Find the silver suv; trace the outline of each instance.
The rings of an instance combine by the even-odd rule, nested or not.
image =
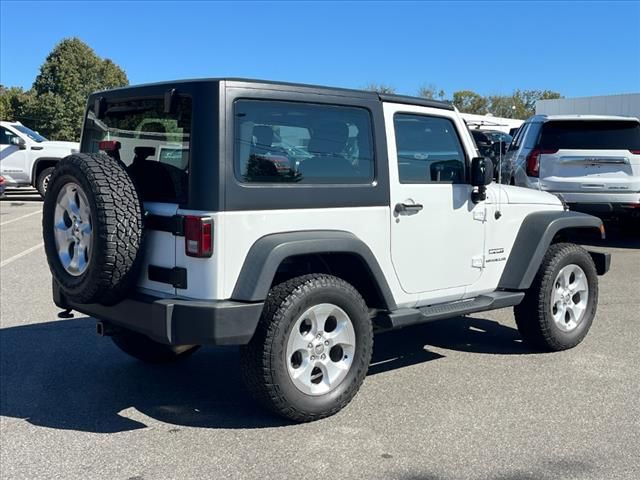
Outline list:
[[[547,191],[561,196],[572,209],[605,216],[611,214],[633,215],[637,218],[640,214],[640,120],[632,117],[581,115],[535,115],[525,122],[515,136],[502,165],[502,178],[504,183]]]

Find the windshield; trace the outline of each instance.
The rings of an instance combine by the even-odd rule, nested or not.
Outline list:
[[[38,133],[22,125],[12,125],[13,128],[26,135],[32,140],[38,143],[39,143],[43,142],[48,140],[47,139]]]

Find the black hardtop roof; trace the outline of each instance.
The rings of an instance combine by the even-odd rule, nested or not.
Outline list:
[[[204,83],[215,83],[224,82],[229,86],[297,91],[304,93],[328,94],[336,96],[345,96],[387,102],[430,107],[450,110],[454,110],[453,106],[447,102],[411,96],[392,94],[383,94],[371,91],[334,87],[276,81],[271,81],[252,79],[226,77],[224,78],[210,78],[188,79],[125,86],[114,89],[95,92],[90,96],[94,97],[103,93],[134,90],[150,87],[159,87],[163,85],[175,88],[181,85]]]

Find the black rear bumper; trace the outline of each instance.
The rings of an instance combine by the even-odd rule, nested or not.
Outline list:
[[[140,294],[136,294],[112,306],[96,304],[77,304],[67,299],[57,284],[53,281],[53,300],[59,308],[75,310],[118,327],[129,329],[145,335],[160,343],[174,345],[200,345],[204,344],[223,345],[245,345],[251,340],[262,312],[263,302],[251,303],[231,301],[205,301],[171,298],[162,298]]]

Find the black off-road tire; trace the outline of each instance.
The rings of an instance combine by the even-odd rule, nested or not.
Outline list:
[[[75,302],[113,304],[122,299],[137,277],[142,257],[140,253],[143,247],[143,208],[132,180],[127,173],[123,163],[103,154],[88,154],[78,153],[66,157],[60,161],[52,175],[43,207],[43,237],[46,256],[54,279],[60,286],[65,296]],[[58,194],[63,187],[70,182],[80,185],[87,197],[92,219],[92,240],[87,268],[80,276],[72,276],[64,268],[57,253],[53,229],[55,207]]]
[[[42,198],[44,198],[47,190],[47,185],[50,184],[50,177],[49,180],[46,178],[51,176],[55,169],[55,167],[47,167],[40,172],[37,177],[35,186]]]
[[[196,345],[174,346],[159,343],[141,334],[126,330],[113,335],[112,340],[117,347],[125,353],[141,361],[148,363],[168,363],[186,359],[200,348]]]
[[[597,273],[593,260],[586,250],[577,245],[569,243],[557,243],[550,246],[542,262],[539,270],[531,286],[527,291],[523,300],[520,304],[514,307],[515,320],[519,331],[525,343],[537,349],[545,351],[559,351],[569,349],[579,344],[586,336],[592,324],[596,313],[598,300],[598,284]],[[573,263],[584,271],[589,289],[587,304],[583,319],[574,330],[567,332],[560,329],[554,321],[551,308],[551,297],[554,287],[555,279],[562,268]]]
[[[372,326],[366,304],[356,289],[342,279],[327,274],[310,274],[291,279],[272,288],[265,303],[263,312],[254,336],[248,345],[241,347],[241,362],[243,378],[248,389],[261,404],[278,415],[297,422],[308,422],[333,415],[346,406],[356,394],[365,378],[371,358],[373,346]],[[356,345],[351,368],[343,381],[328,393],[318,396],[305,395],[294,385],[287,371],[286,347],[289,334],[299,316],[312,306],[321,303],[331,303],[340,307],[347,313],[353,325],[356,337]]]

